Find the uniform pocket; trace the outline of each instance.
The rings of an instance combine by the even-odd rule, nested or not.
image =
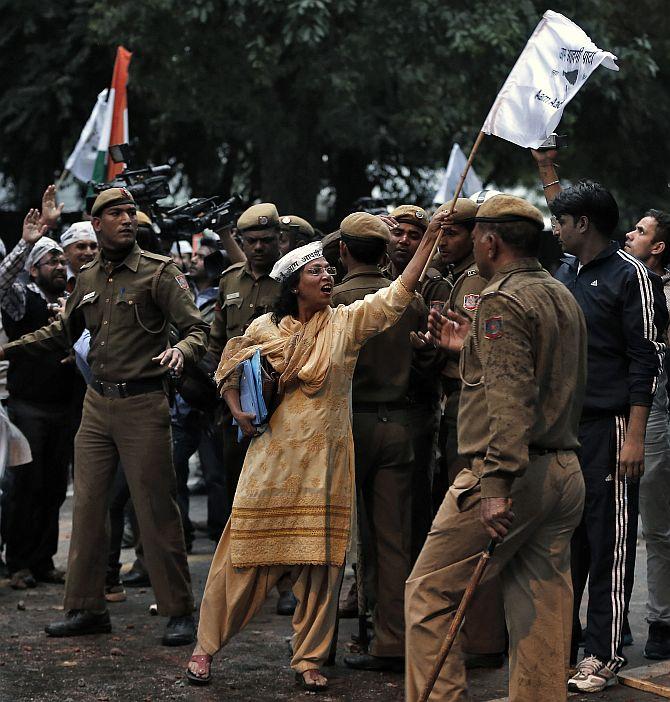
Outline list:
[[[459,511],[464,511],[478,501],[481,490],[479,477],[473,474],[471,470],[466,468],[457,475],[449,491],[455,501]]]
[[[232,336],[237,335],[237,331],[241,325],[243,299],[242,296],[224,300],[223,307],[225,309],[226,321],[226,325],[229,339]]]

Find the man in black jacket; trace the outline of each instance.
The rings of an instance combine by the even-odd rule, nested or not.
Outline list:
[[[6,554],[11,586],[15,589],[34,587],[37,581],[63,583],[65,574],[54,567],[53,559],[58,547],[59,510],[66,497],[67,473],[72,447],[72,400],[76,371],[73,363],[63,363],[63,354],[46,357],[38,363],[26,357],[10,360],[7,382],[9,395],[8,410],[10,418],[28,439],[33,459],[29,465],[8,469],[3,482],[2,532],[7,546]],[[46,228],[39,225],[39,214],[35,209],[25,219],[22,239],[0,265],[0,303],[3,325],[10,342],[47,324],[55,313],[49,309],[65,292],[67,262],[62,248],[54,240],[42,236]]]
[[[588,336],[588,372],[584,407],[580,428],[580,460],[586,485],[586,500],[583,518],[572,540],[572,560],[575,631],[573,635],[573,656],[576,652],[579,605],[588,576],[589,596],[584,655],[568,685],[577,692],[597,692],[617,683],[616,673],[626,662],[622,649],[623,630],[633,583],[638,511],[639,479],[644,470],[644,448],[645,430],[665,351],[664,332],[669,319],[660,279],[610,238],[618,222],[618,207],[612,195],[598,184],[586,181],[562,191],[549,204],[556,221],[555,229],[567,254],[555,276],[572,291],[586,317]]]

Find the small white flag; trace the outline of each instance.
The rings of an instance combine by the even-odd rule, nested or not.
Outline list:
[[[96,103],[89,118],[84,127],[73,151],[66,162],[65,169],[70,172],[80,181],[87,182],[91,180],[98,152],[98,148],[107,112],[107,100],[108,90],[104,89],[98,96]]]
[[[482,131],[505,139],[523,147],[537,148],[558,126],[565,106],[576,94],[591,74],[600,64],[618,72],[617,57],[597,47],[582,29],[562,15],[550,10],[543,15],[499,93],[482,127]]]
[[[452,199],[461,176],[467,165],[467,159],[459,145],[455,143],[452,148],[444,177],[433,199],[433,204],[440,205]],[[462,192],[463,196],[468,197],[482,189],[482,182],[475,172],[473,168],[470,168],[463,185]]]

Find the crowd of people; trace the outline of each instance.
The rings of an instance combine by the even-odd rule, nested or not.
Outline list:
[[[185,672],[191,684],[210,683],[212,657],[250,621],[276,587],[278,614],[293,616],[292,667],[301,688],[317,692],[329,686],[322,668],[336,650],[338,617],[359,617],[358,648],[343,659],[350,669],[405,672],[406,700],[418,700],[479,556],[492,539],[497,546],[455,645],[436,679],[430,700],[467,700],[466,668],[510,666],[510,701],[564,700],[568,689],[590,694],[614,685],[627,657],[628,611],[634,579],[638,513],[646,540],[648,593],[646,657],[670,659],[670,445],[665,357],[670,296],[670,214],[649,208],[618,244],[619,208],[607,188],[588,180],[562,189],[555,167],[557,151],[533,152],[563,255],[560,261],[539,261],[545,226],[541,212],[524,199],[490,190],[446,203],[431,214],[417,204],[401,204],[382,214],[353,212],[325,237],[301,216],[281,215],[273,203],[254,204],[239,215],[235,226],[186,242],[162,242],[155,226],[124,187],[101,191],[84,220],[63,228],[54,186],[47,187],[41,209],[27,213],[20,242],[0,261],[0,292],[8,417],[27,439],[33,460],[4,471],[0,522],[10,587],[25,590],[40,582],[65,583],[64,619],[46,624],[46,634],[57,637],[111,632],[108,603],[124,600],[126,587],[152,586],[159,614],[168,617],[163,645],[196,645]],[[207,497],[206,535],[218,543],[202,598],[193,596],[187,559],[196,533],[189,515],[189,461],[197,452]],[[74,495],[72,534],[66,573],[56,567],[59,515],[71,477]],[[268,417],[249,409],[249,368],[262,378]],[[129,573],[120,576],[120,546],[130,530],[137,557]],[[355,567],[352,587],[341,593],[345,564]],[[578,615],[588,581],[587,620]]]

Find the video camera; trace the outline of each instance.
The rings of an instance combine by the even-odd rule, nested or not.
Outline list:
[[[160,238],[170,240],[190,240],[193,235],[207,228],[218,230],[233,225],[243,208],[242,199],[236,194],[224,201],[220,196],[193,198],[185,204],[169,209],[158,205],[158,201],[170,196],[169,182],[175,170],[168,164],[133,169],[125,168],[113,181],[105,183],[89,183],[95,195],[87,199],[87,208],[89,212],[94,200],[100,192],[115,187],[125,187],[131,194],[141,209],[146,212],[150,212],[152,220],[160,232]],[[116,163],[132,164],[132,150],[128,144],[110,145],[109,153],[112,160]]]
[[[242,208],[242,200],[236,193],[230,198],[222,202],[222,198],[216,196],[205,198],[193,198],[183,205],[167,210],[160,208],[154,208],[155,221],[161,231],[162,236],[175,240],[189,238],[194,234],[202,231],[206,228],[217,230],[225,228],[234,224]]]
[[[137,169],[124,169],[115,180],[105,183],[91,183],[92,189],[96,195],[110,188],[117,187],[124,187],[128,190],[139,205],[144,207],[154,205],[157,201],[170,195],[169,180],[173,174],[173,167],[168,164],[156,166],[147,166]],[[127,144],[109,146],[109,153],[112,160],[116,163],[130,163],[132,158],[130,146]]]

